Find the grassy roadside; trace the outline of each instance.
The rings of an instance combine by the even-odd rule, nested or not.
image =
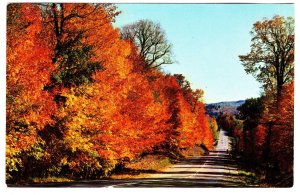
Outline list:
[[[109,178],[112,179],[130,179],[147,178],[150,174],[158,173],[163,171],[174,164],[185,158],[196,156],[203,155],[204,151],[199,147],[195,146],[196,147],[186,150],[182,151],[182,156],[177,159],[173,159],[164,155],[158,154],[151,154],[147,155],[140,159],[133,162],[127,163],[124,168],[120,171],[112,174]],[[52,177],[40,178],[31,178],[29,182],[36,183],[47,183],[72,182],[76,180],[61,176],[56,177]],[[175,154],[172,155],[175,156]]]
[[[238,155],[236,149],[236,139],[231,135],[229,135],[229,149],[231,157],[233,158],[237,166],[237,174],[240,180],[244,182],[244,186],[240,186],[243,187],[259,187],[259,181],[258,177],[253,170],[249,169],[247,166],[246,162],[245,162],[240,158],[242,157]]]
[[[144,178],[151,174],[162,171],[172,165],[171,160],[167,157],[160,155],[148,155],[138,161],[126,164],[123,170],[121,171],[113,174],[108,178],[113,179],[131,179]],[[46,178],[33,178],[32,177],[31,182],[35,183],[39,183],[66,182],[72,182],[76,180],[69,179],[65,177],[48,177]]]
[[[74,180],[64,177],[49,177],[45,178],[33,178],[31,179],[33,183],[42,183],[57,182],[70,182],[74,181]]]
[[[146,178],[150,175],[152,174],[161,172],[171,166],[178,161],[162,155],[148,155],[139,160],[139,161],[126,164],[124,169],[120,172],[114,174],[109,178],[114,179],[129,179]],[[196,146],[192,148],[187,150],[182,151],[182,155],[184,159],[185,158],[196,156],[203,155],[204,151],[199,147]]]
[[[148,155],[136,162],[134,162],[126,164],[123,170],[117,173],[112,174],[110,178],[113,179],[125,179],[144,178],[148,176],[148,175],[162,171],[172,165],[171,160],[167,157],[160,155]]]

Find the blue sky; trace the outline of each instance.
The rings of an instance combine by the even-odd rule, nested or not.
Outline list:
[[[163,66],[164,71],[171,73],[181,73],[190,81],[193,88],[199,88],[204,89],[205,93],[204,99],[206,103],[225,101],[240,100],[252,97],[258,97],[260,94],[260,84],[250,75],[246,74],[238,58],[239,55],[248,53],[250,50],[251,38],[250,33],[253,23],[264,18],[271,18],[275,15],[294,16],[294,5],[290,4],[116,4],[122,13],[117,18],[115,26],[120,27],[137,21],[141,19],[148,19],[160,23],[166,34],[169,41],[173,46],[173,52],[176,63],[171,65]]]

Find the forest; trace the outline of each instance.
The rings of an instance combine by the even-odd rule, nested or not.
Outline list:
[[[13,3],[7,5],[6,56],[6,180],[8,184],[33,182],[35,178],[64,178],[73,180],[91,180],[107,178],[124,168],[126,164],[135,162],[148,155],[162,155],[174,160],[182,158],[186,151],[192,150],[196,147],[215,152],[216,156],[207,156],[213,169],[233,159],[255,174],[262,186],[293,186],[294,175],[294,18],[277,15],[270,19],[265,18],[254,23],[250,34],[252,39],[249,53],[237,56],[246,73],[252,75],[261,85],[261,97],[247,99],[236,109],[230,109],[231,113],[216,113],[209,117],[204,100],[204,89],[192,89],[190,81],[182,74],[165,73],[163,67],[175,64],[172,46],[161,25],[150,20],[142,20],[117,28],[113,26],[121,13],[116,4],[76,3]],[[220,130],[226,132],[234,142],[232,151],[214,151],[217,143]],[[207,161],[199,159],[205,165]]]
[[[203,145],[208,149],[212,149],[218,127],[215,119],[205,114],[203,98],[204,91],[200,89],[194,90],[182,74],[171,75],[163,72],[161,65],[173,64],[171,45],[168,41],[160,25],[147,20],[142,20],[121,29],[114,28],[112,24],[120,13],[115,4],[86,4],[50,3],[46,4],[22,3],[14,3],[7,6],[7,59],[6,124],[6,179],[7,183],[27,182],[36,177],[45,178],[53,176],[74,179],[97,179],[109,176],[126,161],[131,161],[149,153],[157,153],[176,157],[183,151],[196,145]],[[291,87],[284,86],[281,93],[291,93]],[[289,99],[282,99],[279,104],[287,107]],[[265,133],[267,129],[259,125],[261,134]],[[280,125],[277,130],[272,130],[273,134],[280,133]],[[282,112],[289,112],[281,105]]]
[[[252,37],[251,51],[247,54],[238,56],[248,74],[252,74],[262,85],[263,91],[261,97],[247,99],[244,104],[237,108],[239,114],[233,115],[224,114],[218,117],[218,123],[222,128],[227,129],[236,140],[236,152],[241,155],[248,166],[258,174],[260,181],[272,186],[292,186],[294,175],[294,37],[294,19],[290,17],[275,16],[271,19],[265,19],[254,23],[251,33]]]

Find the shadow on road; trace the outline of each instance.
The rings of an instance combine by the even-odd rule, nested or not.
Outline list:
[[[134,179],[109,179],[68,182],[54,183],[39,183],[20,185],[21,186],[13,185],[7,185],[10,187],[189,187],[187,188],[196,187],[249,187],[241,177],[238,171],[237,163],[228,152],[228,148],[230,143],[227,135],[224,134],[227,133],[221,130],[218,144],[216,147],[216,151],[212,151],[208,154],[204,156],[190,158],[180,163],[174,165],[164,171],[144,170],[125,169],[126,174],[136,175],[146,173],[151,174],[148,178]]]
[[[189,187],[243,187],[244,183],[238,180],[238,175],[234,172],[229,171],[232,170],[236,170],[235,161],[230,158],[226,151],[215,151],[206,156],[190,159],[181,163],[174,165],[171,171],[164,171],[160,172],[151,170],[133,170],[129,169],[124,171],[130,174],[151,173],[152,177],[151,178],[133,179],[113,179],[115,180],[108,179],[102,180],[70,182],[52,183],[42,183],[30,184],[19,186],[10,186],[13,187]],[[197,171],[192,171],[196,169]]]

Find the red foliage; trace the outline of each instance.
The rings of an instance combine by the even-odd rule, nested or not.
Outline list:
[[[239,151],[243,153],[250,161],[264,166],[263,173],[267,172],[268,179],[275,179],[271,178],[275,174],[281,174],[287,176],[293,175],[293,156],[294,116],[294,83],[292,82],[283,86],[282,94],[278,100],[275,99],[270,95],[263,97],[263,108],[261,117],[255,120],[250,118],[246,120],[247,124],[242,131],[235,131],[234,135],[242,142],[238,147]]]
[[[43,143],[38,135],[38,131],[43,129],[48,124],[52,124],[55,122],[51,119],[51,115],[55,113],[57,109],[53,99],[52,95],[43,89],[45,85],[49,82],[49,77],[50,73],[54,68],[51,59],[53,53],[49,45],[49,40],[45,36],[44,27],[42,23],[40,10],[37,5],[29,4],[10,4],[8,7],[7,44],[7,85],[6,98],[7,96],[6,112],[7,118],[6,131],[7,151],[6,149],[7,165],[8,171],[18,170],[23,165],[21,157],[32,156],[39,159],[43,153],[36,151]]]
[[[294,144],[293,139],[294,141],[294,82],[284,85],[281,98],[278,103],[278,108],[274,114],[274,119],[275,123],[271,131],[272,134],[270,142],[271,142],[271,155],[272,160],[278,163],[278,167],[282,174],[288,174],[293,173],[293,168],[292,164],[293,160]]]
[[[7,51],[7,171],[18,173],[20,167],[24,167],[29,177],[36,175],[29,163],[36,163],[37,167],[43,165],[43,170],[33,169],[42,175],[69,174],[84,178],[98,177],[106,175],[125,159],[134,159],[145,153],[158,152],[158,148],[170,153],[177,152],[198,144],[205,144],[207,148],[212,149],[214,138],[213,134],[216,124],[205,114],[204,105],[201,100],[204,91],[200,90],[193,91],[184,77],[166,75],[158,70],[150,70],[145,68],[143,59],[138,55],[136,46],[129,41],[121,40],[118,30],[113,28],[111,21],[113,17],[110,12],[104,5],[96,8],[93,4],[61,4],[59,8],[54,6],[48,6],[42,18],[40,7],[34,4],[13,4],[8,6]],[[91,79],[87,82],[73,82],[76,77],[88,72],[89,68],[93,70],[89,72]],[[101,68],[90,68],[96,63],[101,63]],[[33,156],[35,160],[24,159],[23,156]],[[53,75],[62,77],[54,82]],[[56,101],[60,107],[57,113]],[[57,102],[57,97],[65,99]],[[81,52],[88,48],[89,52]],[[67,72],[69,76],[62,78]],[[51,93],[44,89],[45,85]]]

